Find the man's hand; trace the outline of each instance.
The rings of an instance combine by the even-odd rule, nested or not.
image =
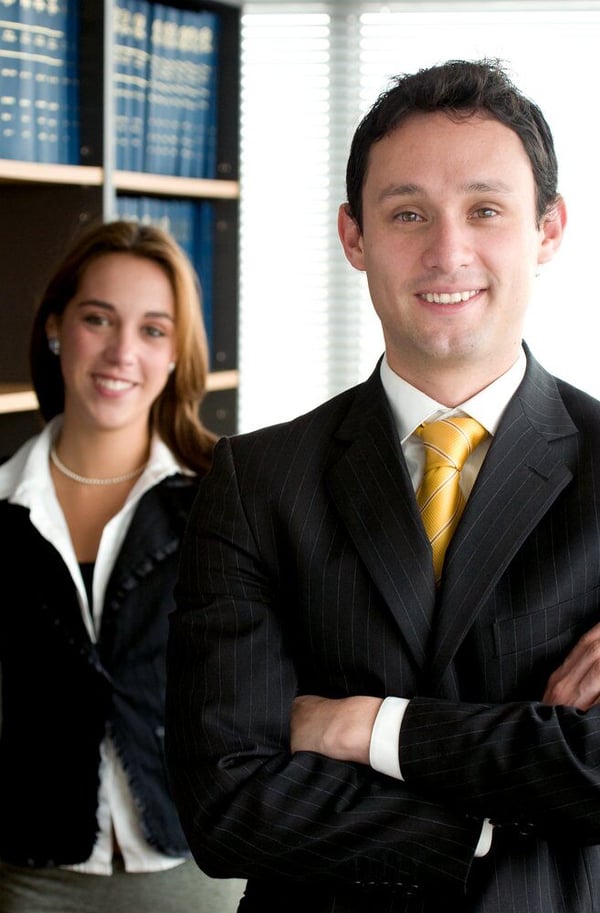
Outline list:
[[[591,707],[600,704],[600,623],[584,634],[562,664],[549,678],[542,701],[547,704],[571,706],[585,711]]]
[[[312,695],[303,695],[294,700],[291,713],[291,749],[293,753],[299,751],[313,751],[334,759],[369,764],[369,751],[372,728],[382,702],[380,698],[360,696],[334,700]]]

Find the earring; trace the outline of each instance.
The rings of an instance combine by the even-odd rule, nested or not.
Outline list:
[[[60,353],[60,340],[56,337],[48,337],[48,347],[51,353],[57,357]]]
[[[174,371],[176,364],[174,361],[170,361],[168,365],[168,372],[170,375]]]

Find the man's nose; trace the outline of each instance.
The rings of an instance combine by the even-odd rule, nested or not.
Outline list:
[[[435,220],[432,224],[427,234],[427,241],[423,256],[423,264],[427,269],[436,270],[445,274],[451,274],[457,270],[472,264],[474,254],[472,243],[472,229],[464,221],[446,217]]]

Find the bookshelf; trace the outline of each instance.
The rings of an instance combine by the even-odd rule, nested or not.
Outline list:
[[[220,435],[235,432],[237,421],[237,370],[239,171],[238,155],[240,20],[241,0],[160,0],[146,0],[149,8],[167,7],[182,14],[205,13],[217,20],[216,93],[217,122],[212,173],[203,176],[177,175],[116,167],[123,162],[116,149],[116,91],[117,7],[132,0],[65,0],[78,5],[77,50],[79,141],[79,163],[60,164],[0,157],[0,258],[3,292],[0,302],[0,458],[8,455],[40,427],[36,398],[29,384],[28,343],[31,321],[37,300],[60,255],[82,227],[94,220],[116,218],[125,203],[178,201],[210,209],[210,246],[210,288],[211,372],[202,415],[207,425]]]

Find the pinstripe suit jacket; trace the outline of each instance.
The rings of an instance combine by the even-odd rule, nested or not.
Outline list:
[[[442,588],[436,596],[429,546],[377,371],[364,383],[290,423],[220,442],[210,476],[201,485],[184,544],[168,660],[167,750],[173,787],[187,837],[198,862],[209,874],[250,878],[243,911],[336,911],[455,911],[475,913],[573,913],[600,911],[600,707],[586,713],[539,704],[548,677],[583,632],[600,620],[600,403],[549,375],[529,355],[526,376],[506,410],[447,555]],[[412,698],[401,731],[400,754],[405,783],[382,776],[365,766],[337,762],[313,753],[288,754],[289,706],[296,693],[398,695]],[[483,859],[472,860],[483,817],[496,821],[492,851]]]

